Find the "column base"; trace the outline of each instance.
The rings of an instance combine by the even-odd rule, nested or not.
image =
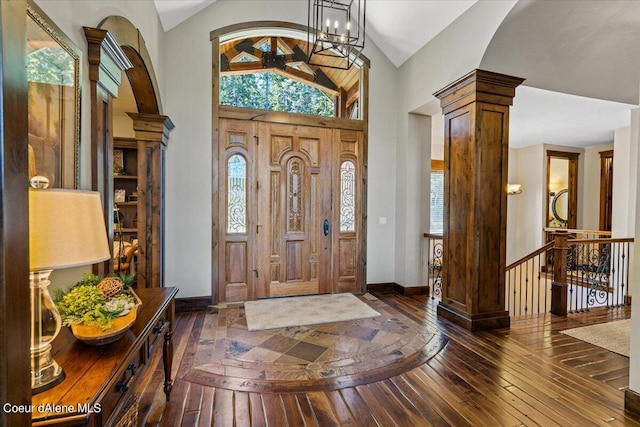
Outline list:
[[[637,392],[630,389],[626,389],[625,392],[624,406],[625,410],[631,413],[636,416],[640,416],[640,394]]]
[[[507,328],[510,326],[510,320],[509,313],[506,311],[488,313],[476,314],[475,315],[461,312],[449,306],[442,302],[440,302],[437,308],[437,315],[459,325],[468,330],[473,332],[480,331]]]

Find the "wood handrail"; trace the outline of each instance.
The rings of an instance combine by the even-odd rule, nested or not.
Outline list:
[[[425,233],[424,232],[423,237],[427,238],[440,239],[444,238],[443,237],[443,235],[433,234],[429,233]]]
[[[611,236],[613,232],[609,231],[596,230],[574,229],[556,228],[552,228],[546,227],[548,228],[543,228],[543,231],[548,232],[552,232],[561,231],[576,234],[598,234],[604,236]]]
[[[570,244],[575,243],[581,244],[594,243],[604,244],[613,243],[629,243],[634,242],[634,238],[607,238],[603,239],[569,239],[566,241]]]
[[[554,246],[554,242],[552,241],[546,244],[542,247],[535,251],[508,265],[505,270],[509,270],[533,258],[550,249]]]

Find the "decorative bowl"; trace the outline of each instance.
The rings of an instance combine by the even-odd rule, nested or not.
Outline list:
[[[136,301],[134,308],[129,311],[126,315],[114,318],[112,324],[109,328],[103,330],[97,325],[75,324],[71,325],[71,331],[76,338],[86,344],[95,346],[107,344],[114,342],[123,337],[136,320],[137,313],[142,302],[132,289],[129,291]]]

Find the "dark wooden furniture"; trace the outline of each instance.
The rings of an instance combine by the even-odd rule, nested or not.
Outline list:
[[[113,179],[114,194],[116,190],[124,190],[125,197],[123,202],[114,200],[114,206],[116,206],[120,215],[120,221],[121,229],[115,224],[114,240],[118,241],[121,232],[123,241],[130,242],[138,237],[137,221],[138,209],[138,202],[137,198],[138,186],[138,145],[136,139],[114,137],[114,154],[117,149],[122,152],[124,168],[120,173],[116,174],[114,170]]]
[[[506,229],[509,109],[515,95],[515,89],[524,79],[481,70],[475,70],[434,94],[440,100],[445,118],[444,225],[444,251],[442,275],[443,279],[442,300],[438,307],[438,315],[457,323],[472,331],[508,327],[510,320],[505,304]]]
[[[164,390],[168,402],[172,386],[171,371],[173,352],[172,337],[175,317],[174,300],[178,288],[165,288],[141,289],[136,291],[142,302],[136,321],[126,335],[118,341],[104,346],[89,346],[75,339],[68,328],[64,328],[53,344],[53,356],[64,369],[66,376],[65,380],[54,388],[33,396],[33,426],[51,425],[60,426],[76,425],[105,426],[114,425],[128,405],[137,397],[133,395],[133,390],[156,352],[162,349],[164,366]],[[43,408],[39,405],[48,403],[58,405],[57,407]],[[43,413],[40,409],[52,409]]]

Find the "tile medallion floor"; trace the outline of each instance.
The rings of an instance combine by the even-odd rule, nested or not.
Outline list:
[[[378,317],[348,321],[248,332],[242,304],[219,305],[217,313],[211,312],[198,317],[199,324],[193,329],[200,332],[198,336],[194,333],[190,340],[198,340],[187,347],[197,349],[188,356],[190,368],[184,376],[185,380],[207,385],[238,390],[269,389],[281,391],[290,390],[302,391],[308,387],[331,389],[388,378],[411,369],[436,354],[445,345],[445,339],[440,335],[415,322],[370,294],[365,294],[358,297],[382,315]]]

